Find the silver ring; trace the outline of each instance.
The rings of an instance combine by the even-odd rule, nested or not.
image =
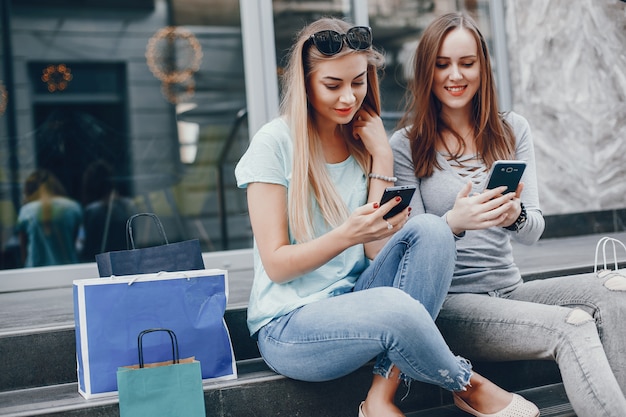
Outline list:
[[[387,221],[386,220],[387,225],[387,229],[390,230],[393,228],[393,225]]]

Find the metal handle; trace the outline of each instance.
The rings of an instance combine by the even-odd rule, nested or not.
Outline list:
[[[166,332],[170,337],[171,342],[172,346],[172,351],[173,363],[178,364],[179,362],[179,357],[178,344],[177,339],[175,334],[172,330],[163,328],[154,328],[152,329],[143,330],[139,335],[138,338],[139,366],[140,368],[144,368],[143,349],[142,341],[145,334],[155,332]]]
[[[126,235],[128,249],[135,249],[135,245],[133,236],[132,225],[132,221],[136,218],[142,216],[146,216],[152,218],[155,223],[160,234],[165,244],[169,243],[167,238],[163,227],[161,222],[157,216],[153,213],[139,213],[131,216],[127,221],[126,225],[127,237]]]

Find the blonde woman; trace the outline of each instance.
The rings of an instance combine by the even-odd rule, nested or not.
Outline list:
[[[394,184],[392,152],[381,120],[377,74],[383,63],[383,56],[373,48],[370,28],[355,27],[340,19],[324,18],[305,27],[295,40],[284,76],[281,116],[261,127],[235,169],[239,187],[247,188],[249,214],[254,235],[255,276],[248,309],[248,326],[266,363],[277,372],[291,378],[306,381],[326,381],[349,374],[376,357],[373,380],[365,401],[359,405],[358,416],[387,417],[404,415],[394,403],[394,396],[401,380],[432,383],[456,393],[482,412],[499,416],[536,416],[536,406],[503,390],[472,371],[469,362],[451,353],[434,323],[450,283],[455,256],[453,235],[443,220],[433,215],[409,216],[408,208],[387,220],[382,217],[400,202],[398,198],[379,205],[384,189]],[[521,407],[531,410],[525,414],[512,414]]]

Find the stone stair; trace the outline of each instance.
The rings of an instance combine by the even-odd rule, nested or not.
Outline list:
[[[371,363],[342,379],[321,383],[309,383],[294,381],[276,374],[264,364],[253,341],[248,335],[245,323],[246,313],[245,307],[228,308],[225,318],[230,330],[238,366],[239,377],[235,380],[204,383],[207,416],[223,417],[266,416],[290,416],[311,417],[355,415],[359,402],[364,398],[371,381]],[[0,332],[0,352],[3,370],[0,374],[0,416],[119,416],[119,411],[116,396],[86,400],[78,394],[76,378],[75,339],[73,323],[46,328]],[[574,416],[561,385],[558,369],[553,362],[525,361],[497,363],[474,363],[476,369],[507,389],[520,392],[541,406],[543,416]],[[413,382],[408,396],[400,402],[407,390],[400,388],[398,395],[399,404],[408,417],[427,416],[451,417],[467,415],[453,407],[450,393],[430,385]]]
[[[0,365],[0,416],[85,416],[104,417],[119,416],[117,396],[86,400],[78,392],[76,377],[75,339],[73,318],[71,312],[71,289],[64,284],[72,278],[66,276],[57,281],[62,287],[17,291],[5,285],[0,293]],[[288,379],[273,372],[264,363],[253,340],[247,335],[245,302],[249,288],[251,268],[249,253],[244,251],[230,255],[215,254],[219,264],[212,258],[205,259],[206,265],[228,269],[231,295],[225,318],[230,331],[238,367],[237,380],[204,383],[206,415],[212,417],[284,416],[321,417],[356,416],[359,403],[364,399],[371,380],[371,363],[345,377],[324,383],[307,383]],[[517,392],[539,405],[542,417],[575,417],[564,390],[556,363],[549,361],[473,362],[474,369],[508,390]],[[583,273],[593,271],[593,252],[598,236],[583,237],[541,241],[529,248],[514,247],[516,259],[525,280],[548,278],[553,276]],[[398,391],[397,402],[407,417],[458,417],[469,416],[453,406],[451,393],[428,384],[413,383],[408,394],[405,387]],[[86,276],[87,271],[78,267],[74,274]],[[626,267],[625,259],[620,259],[620,267]],[[626,234],[616,236],[626,242]],[[28,299],[32,307],[24,307]]]

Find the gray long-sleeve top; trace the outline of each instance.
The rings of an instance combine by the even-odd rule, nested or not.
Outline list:
[[[456,240],[457,250],[457,260],[450,292],[487,293],[493,291],[504,291],[512,289],[522,283],[520,272],[514,262],[511,243],[511,238],[523,244],[534,244],[544,231],[545,223],[539,205],[534,149],[529,125],[525,118],[511,111],[504,117],[512,125],[516,139],[516,159],[525,161],[527,165],[521,180],[524,184],[521,199],[527,211],[527,222],[519,231],[510,231],[500,227],[493,227],[481,230],[468,230],[463,237]],[[437,160],[442,169],[436,169],[431,177],[417,179],[414,173],[409,141],[406,135],[406,128],[394,133],[390,140],[395,162],[394,171],[398,181],[396,185],[417,184],[417,190],[411,202],[412,216],[428,212],[442,217],[453,207],[457,194],[469,179],[460,175],[457,169],[453,168],[442,154],[437,154]],[[471,193],[480,192],[484,189],[488,172],[484,171],[472,179],[473,185]]]

